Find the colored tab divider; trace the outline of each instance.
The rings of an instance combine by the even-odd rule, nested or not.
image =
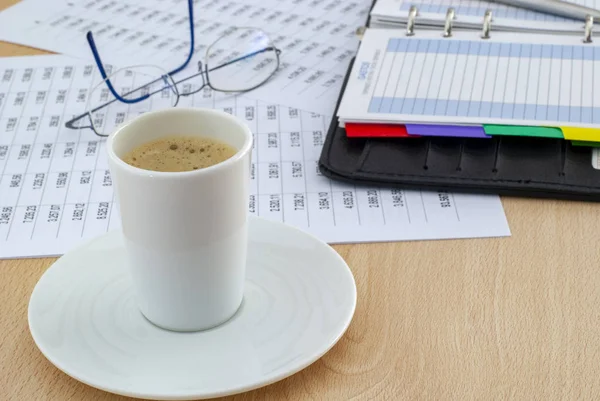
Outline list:
[[[486,134],[481,126],[465,126],[443,125],[411,124],[402,125],[400,124],[374,124],[352,123],[345,123],[346,136],[356,138],[361,137],[365,138],[372,137],[418,137],[422,136],[441,137],[458,137],[481,138],[491,138]]]
[[[467,126],[445,125],[408,124],[406,124],[406,129],[409,135],[429,136],[440,137],[458,137],[481,138],[490,138],[490,136],[485,134],[483,127],[479,126]]]
[[[543,137],[570,140],[574,146],[600,147],[600,129],[572,127],[554,127],[520,126],[487,124],[480,126],[437,125],[417,124],[380,124],[346,123],[346,133],[348,137],[401,137],[405,138],[421,136],[444,137],[488,138],[496,136]]]
[[[483,128],[488,135],[497,136],[518,136],[555,138],[564,139],[563,133],[560,128],[548,127],[526,126],[495,125],[484,124]]]
[[[565,139],[573,141],[598,142],[600,142],[600,129],[583,128],[575,127],[561,127]]]
[[[579,141],[578,141],[574,140],[575,141],[571,141],[571,144],[574,146],[585,147],[600,147],[600,142]]]
[[[347,137],[363,138],[374,137],[410,137],[404,125],[394,124],[372,124],[350,123],[346,123],[345,128]]]

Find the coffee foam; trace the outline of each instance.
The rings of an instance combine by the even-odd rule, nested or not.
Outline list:
[[[123,159],[127,163],[135,167],[148,170],[164,172],[176,172],[191,171],[209,167],[227,160],[236,153],[236,149],[222,142],[210,138],[189,136],[170,136],[146,143],[130,151]]]

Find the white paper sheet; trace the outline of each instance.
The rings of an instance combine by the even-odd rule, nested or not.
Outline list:
[[[270,82],[248,95],[254,99],[272,102],[319,113],[332,114],[350,60],[356,52],[358,40],[354,33],[356,28],[366,23],[371,0],[344,1],[336,0],[200,0],[194,2],[195,34],[195,52],[194,61],[203,59],[208,46],[232,26],[242,27],[247,26],[260,28],[268,33],[278,48],[282,49],[280,70]],[[103,60],[121,66],[140,64],[155,64],[169,71],[184,62],[189,50],[189,29],[187,0],[108,0],[68,1],[26,0],[0,13],[0,40],[41,48],[63,54],[92,60],[92,55],[85,37],[87,31],[93,32],[96,43]],[[187,68],[195,69],[196,63],[192,62]]]
[[[105,153],[105,141],[88,130],[72,130],[64,127],[64,121],[88,107],[88,93],[96,79],[96,68],[88,63],[63,56],[34,56],[1,59],[0,68],[0,258],[60,255],[85,240],[119,227],[120,221]],[[249,207],[251,213],[299,227],[330,243],[500,236],[510,235],[501,203],[497,196],[462,195],[450,193],[360,188],[331,181],[319,175],[317,163],[330,117],[242,97],[222,97],[210,92],[182,99],[180,106],[190,106],[220,108],[237,116],[249,125],[255,135]],[[120,103],[121,110],[128,112],[128,106]]]

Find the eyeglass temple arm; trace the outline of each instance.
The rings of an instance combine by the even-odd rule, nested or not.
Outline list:
[[[193,0],[188,0],[189,27],[190,33],[190,48],[189,53],[186,60],[182,65],[175,69],[169,72],[169,75],[174,75],[182,70],[188,65],[192,58],[194,50],[195,45],[195,41],[194,39],[195,35],[194,30],[193,5]]]
[[[138,98],[132,99],[128,99],[124,98],[117,93],[107,75],[98,51],[91,31],[88,31],[86,35],[87,40],[93,55],[94,59],[102,77],[104,81],[108,87],[113,96],[120,101],[124,103],[131,104],[139,102],[148,98],[150,95],[144,95]]]
[[[90,31],[88,31],[86,37],[95,61],[103,79],[107,85],[110,91],[115,98],[124,103],[131,104],[139,102],[148,98],[150,95],[144,95],[135,99],[128,99],[124,98],[117,93],[107,75],[94,40],[93,35]],[[181,71],[188,65],[192,58],[195,45],[194,34],[193,4],[193,0],[188,0],[189,27],[190,33],[190,49],[186,61],[179,67],[169,72],[169,76],[175,74]]]
[[[210,71],[214,71],[232,64],[243,60],[254,56],[264,52],[274,50],[279,57],[280,52],[282,51],[272,46],[269,46],[264,48],[248,54],[229,61],[225,63],[219,65],[208,70],[210,73]],[[206,67],[208,68],[208,64]]]

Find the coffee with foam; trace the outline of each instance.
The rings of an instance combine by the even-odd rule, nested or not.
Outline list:
[[[185,136],[171,136],[162,138],[140,145],[128,153],[123,159],[128,164],[142,169],[163,172],[180,172],[191,171],[209,167],[222,162],[230,158],[236,153],[236,149],[222,142],[207,137]]]

